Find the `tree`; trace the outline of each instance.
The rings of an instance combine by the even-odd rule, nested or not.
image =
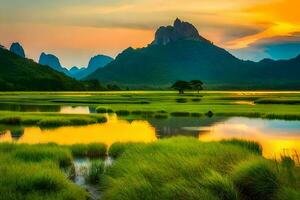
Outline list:
[[[183,81],[178,81],[174,83],[171,88],[172,88],[179,91],[179,94],[184,94],[184,90],[191,89],[191,84],[189,82]]]
[[[203,86],[202,88],[203,82],[199,80],[193,80],[189,82],[191,83],[190,84],[192,88],[198,91],[199,94],[200,90],[203,90]]]

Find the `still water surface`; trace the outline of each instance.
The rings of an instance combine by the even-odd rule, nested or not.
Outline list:
[[[85,126],[63,127],[52,129],[42,129],[38,127],[16,127],[0,126],[0,142],[6,142],[27,143],[31,144],[52,142],[60,144],[66,144],[85,143],[98,142],[107,144],[108,146],[116,142],[143,142],[147,143],[156,141],[157,139],[177,135],[186,135],[196,137],[203,141],[213,141],[234,138],[251,140],[256,141],[261,143],[263,147],[263,152],[266,157],[274,158],[276,156],[285,151],[293,152],[296,151],[300,152],[300,121],[269,120],[265,119],[253,119],[241,117],[237,117],[225,118],[221,117],[205,118],[199,118],[171,117],[167,119],[153,119],[133,120],[129,121],[120,119],[113,114],[105,124],[97,124]],[[65,112],[69,111],[66,108]]]

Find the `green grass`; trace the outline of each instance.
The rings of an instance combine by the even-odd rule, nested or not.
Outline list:
[[[109,110],[120,111],[127,111],[133,114],[144,113],[149,111],[152,112],[165,111],[169,113],[176,112],[200,113],[202,115],[210,111],[219,116],[237,116],[270,118],[283,119],[291,119],[300,120],[300,105],[295,103],[300,102],[300,93],[292,92],[265,92],[245,91],[229,92],[221,91],[217,92],[209,91],[202,91],[200,94],[188,92],[183,95],[179,95],[174,91],[125,91],[123,92],[26,92],[18,92],[0,93],[0,103],[10,104],[19,105],[17,104],[28,105],[70,105],[74,106],[79,105],[87,105],[102,108]],[[185,99],[187,103],[177,103],[175,99]],[[252,105],[244,104],[240,101],[253,102],[257,103]],[[260,104],[267,101],[272,101],[272,104]]]
[[[28,113],[16,112],[0,111],[0,124],[15,125],[36,125],[42,127],[49,127],[66,126],[85,125],[98,123],[102,123],[106,122],[106,118],[103,116],[94,114],[88,115],[65,114],[45,113]]]
[[[241,140],[236,139],[233,139],[229,140],[223,140],[219,142],[226,144],[231,144],[240,146],[249,150],[250,151],[259,155],[262,155],[262,151],[263,151],[262,147],[259,143],[251,141]]]
[[[196,199],[229,200],[234,199],[242,200],[247,199],[266,199],[279,200],[288,193],[289,197],[296,197],[291,199],[296,200],[300,192],[300,168],[295,166],[287,170],[281,163],[264,159],[260,154],[260,145],[246,141],[212,142],[207,143],[201,142],[196,139],[183,137],[176,137],[169,139],[163,139],[155,143],[134,145],[128,144],[123,145],[119,143],[111,147],[109,154],[117,158],[113,165],[107,169],[105,173],[100,180],[100,184],[103,194],[103,199],[110,200],[116,199],[121,200],[144,199],[148,200],[157,199],[181,199],[183,200]],[[289,176],[293,177],[294,183],[286,178]]]
[[[141,143],[121,143],[117,142],[119,143],[115,143],[111,145],[108,151],[108,155],[113,158],[115,159],[121,156],[125,151],[126,150],[130,148],[133,148],[137,146],[141,145]]]
[[[234,183],[236,187],[240,193],[241,197],[245,199],[266,200],[270,200],[275,199],[276,195],[279,193],[280,185],[279,175],[276,171],[275,165],[270,163],[265,160],[252,160],[250,161],[246,161],[239,164],[235,167],[232,173]]]
[[[190,116],[190,113],[188,112],[172,112],[171,115],[177,117],[186,117]]]
[[[85,190],[82,189],[70,181],[61,169],[61,167],[66,168],[70,168],[72,159],[71,153],[66,148],[60,147],[57,145],[27,145],[5,144],[0,144],[0,172],[1,176],[0,181],[0,200],[22,200],[26,199],[41,200],[65,200],[74,199],[83,200],[87,199],[88,195]]]
[[[105,144],[97,143],[92,143],[88,144],[75,144],[67,147],[71,150],[73,156],[75,157],[79,157],[96,158],[104,158],[107,154],[107,147]]]
[[[104,162],[101,160],[92,160],[90,165],[88,171],[86,178],[87,182],[91,184],[95,184],[99,183],[99,182],[101,175],[103,175],[105,167],[104,166]]]
[[[298,99],[259,99],[255,101],[254,102],[254,103],[259,104],[281,104],[294,105],[298,105],[300,104],[300,100]]]

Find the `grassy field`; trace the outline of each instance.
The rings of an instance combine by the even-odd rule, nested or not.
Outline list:
[[[242,116],[268,118],[289,119],[300,120],[300,92],[294,92],[216,92],[204,91],[199,94],[190,92],[180,96],[176,91],[155,91],[149,92],[137,91],[135,92],[63,92],[58,93],[44,92],[30,92],[0,93],[0,103],[3,105],[7,104],[38,105],[53,105],[90,106],[98,109],[99,112],[116,112],[120,114],[127,115],[131,114],[138,115],[154,115],[156,113],[157,118],[164,117],[178,113],[189,113],[184,115],[201,116],[207,114],[210,110],[214,115],[225,116]]]
[[[260,145],[251,141],[232,140],[216,142],[201,142],[196,139],[187,137],[176,137],[169,139],[163,139],[157,142],[148,144],[138,143],[116,143],[107,151],[105,145],[100,144],[65,146],[61,146],[54,144],[33,145],[0,143],[0,176],[0,200],[19,200],[23,199],[46,200],[86,200],[90,198],[88,192],[73,183],[70,179],[74,176],[73,167],[73,156],[94,158],[97,154],[97,160],[92,160],[85,178],[88,183],[99,186],[101,193],[101,199],[108,200],[133,200],[144,199],[149,200],[158,199],[173,200],[171,199],[194,200],[198,199],[211,200],[298,200],[300,196],[300,175],[299,160],[293,160],[289,157],[283,156],[280,161],[268,160],[261,156],[262,149]],[[101,158],[107,154],[115,159],[112,165],[105,165]]]
[[[114,200],[133,200],[144,199],[148,200],[159,199],[173,199],[192,200],[196,199],[213,200],[242,200],[246,199],[267,200],[281,200],[286,199],[295,200],[300,198],[300,168],[295,166],[295,163],[288,157],[284,158],[282,163],[264,159],[261,155],[261,149],[259,145],[252,142],[234,140],[230,141],[203,143],[191,138],[177,137],[179,138],[165,139],[152,144],[117,144],[112,146],[110,150],[111,155],[118,158],[114,164],[109,168],[99,181],[103,192],[103,199]]]
[[[71,114],[67,114],[45,113],[38,113],[20,112],[0,111],[0,124],[13,125],[36,125],[42,127],[51,127],[64,126],[85,125],[99,123],[106,122],[106,118],[104,116],[95,114],[85,115]]]
[[[182,137],[175,137],[148,144],[138,143],[115,143],[108,149],[104,144],[78,144],[70,146],[61,146],[54,144],[35,145],[15,144],[0,144],[0,200],[53,200],[80,200],[89,199],[89,193],[75,184],[70,180],[74,177],[74,158],[88,158],[92,160],[85,178],[88,183],[96,185],[101,189],[101,199],[108,200],[135,200],[143,199],[147,200],[160,199],[199,200],[296,200],[300,199],[300,179],[299,156],[290,157],[282,156],[280,161],[265,159],[262,155],[262,149],[260,145],[254,142],[235,140],[215,142],[201,142],[197,139]],[[140,118],[145,117],[165,118],[173,116],[210,117],[214,115],[225,116],[240,116],[282,119],[300,120],[300,93],[294,92],[215,92],[187,93],[179,96],[176,92],[140,92],[100,92],[90,93],[64,92],[60,93],[32,92],[0,93],[0,108],[5,108],[6,104],[39,106],[89,106],[99,114],[61,114],[58,109],[40,112],[0,111],[0,123],[7,125],[37,125],[43,127],[92,124],[106,121],[103,113],[115,113],[126,118]],[[106,166],[103,159],[108,155],[114,159],[113,165]]]

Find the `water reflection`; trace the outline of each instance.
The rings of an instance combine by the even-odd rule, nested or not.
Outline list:
[[[38,127],[30,127],[24,128],[24,132],[22,136],[17,140],[17,143],[27,143],[31,144],[42,143],[47,143],[51,142],[59,144],[67,144],[65,145],[80,143],[90,143],[95,142],[104,143],[108,145],[108,146],[116,142],[153,142],[157,140],[154,128],[146,121],[134,121],[130,123],[124,120],[111,119],[107,123],[76,127],[64,127],[53,129],[44,130]],[[9,142],[13,141],[12,136],[13,132],[9,130],[0,136],[0,141],[4,142]]]
[[[266,157],[273,158],[274,156],[278,156],[286,150],[291,151],[295,151],[300,152],[300,121],[269,120],[263,119],[251,119],[239,117],[235,117],[227,120],[223,122],[217,123],[209,128],[209,132],[206,134],[199,134],[199,139],[202,141],[212,141],[217,140],[234,138],[250,140],[259,142],[263,147],[263,153]]]
[[[153,119],[134,120],[128,121],[120,119],[113,115],[109,119],[107,123],[76,127],[64,127],[53,129],[44,130],[38,127],[0,127],[0,142],[10,142],[14,141],[18,143],[47,143],[52,142],[60,144],[66,144],[85,143],[98,142],[107,144],[108,146],[116,142],[152,142],[160,138],[168,137],[176,135],[186,135],[196,137],[203,141],[211,141],[234,138],[251,140],[259,142],[263,147],[263,152],[266,157],[273,158],[281,153],[286,149],[300,151],[300,121],[269,120],[263,119],[252,119],[240,117],[226,118],[221,117],[205,118],[193,118],[171,117],[167,119]],[[81,112],[86,109],[82,109],[75,108],[76,111]],[[68,111],[73,108],[69,108],[65,110]]]

